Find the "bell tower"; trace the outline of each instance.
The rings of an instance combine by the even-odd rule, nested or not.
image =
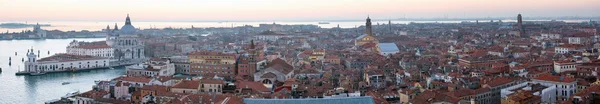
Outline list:
[[[366,28],[365,34],[370,35],[368,36],[372,36],[372,29],[371,20],[369,16],[368,16],[366,20],[366,26],[365,24]]]
[[[36,60],[37,57],[34,52],[33,48],[32,48],[29,50],[28,51],[27,55],[28,59],[25,63],[25,71],[29,72],[33,72],[36,71],[37,67]]]

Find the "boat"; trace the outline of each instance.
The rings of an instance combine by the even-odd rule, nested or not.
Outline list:
[[[70,82],[63,82],[62,85],[66,85],[71,83]]]
[[[30,75],[35,76],[42,75],[46,73],[44,72],[36,72],[34,73],[30,73]]]
[[[109,69],[115,69],[113,67],[109,67]]]
[[[324,21],[320,21],[322,22],[318,22],[318,24],[329,24],[331,23]]]

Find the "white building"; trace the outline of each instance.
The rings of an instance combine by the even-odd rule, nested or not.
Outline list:
[[[103,57],[112,58],[113,56],[113,48],[107,45],[106,42],[107,41],[88,42],[79,41],[73,40],[66,49],[67,53],[67,54],[78,55],[87,55],[92,56]]]
[[[565,45],[556,46],[555,49],[555,53],[565,54],[571,52],[579,52],[583,51],[585,47],[583,45],[573,44],[563,44]]]
[[[512,86],[510,86],[501,90],[501,95],[502,99],[506,99],[507,95],[509,95],[516,92],[517,90],[521,90],[532,91],[533,95],[536,95],[541,97],[541,102],[549,104],[550,103],[557,103],[556,98],[556,86],[545,86],[537,83],[531,82],[525,82]]]
[[[579,64],[575,61],[569,60],[565,60],[563,61],[555,61],[554,64],[554,72],[559,73],[561,73],[567,71],[576,71],[577,68],[575,67]]]
[[[27,73],[42,73],[51,72],[70,71],[74,71],[92,69],[101,68],[105,68],[109,67],[109,58],[81,55],[61,54],[57,54],[37,60],[32,48],[27,54],[28,59],[25,63],[25,67],[24,70],[19,72],[24,74]]]
[[[533,79],[531,79],[533,83],[538,83],[545,86],[552,86],[556,87],[556,91],[554,92],[558,101],[565,101],[572,95],[576,93],[575,91],[577,87],[576,83],[577,83],[576,79],[562,76],[555,76],[548,74],[544,74],[546,75],[541,75]]]

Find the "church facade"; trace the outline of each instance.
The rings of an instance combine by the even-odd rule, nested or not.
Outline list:
[[[371,18],[370,20],[369,16],[366,20],[366,27],[365,34],[362,35],[356,38],[354,44],[355,42],[355,46],[358,47],[362,46],[369,43],[373,43],[377,45],[379,43],[378,39],[375,38],[372,34]]]
[[[371,20],[369,17],[366,19],[366,23],[365,34],[362,35],[356,38],[354,41],[355,48],[362,51],[373,52],[380,53],[381,51],[380,47],[379,46],[379,40],[374,37],[373,34],[372,29]]]
[[[115,28],[111,30],[107,25],[107,29],[104,31],[107,31],[106,42],[107,45],[113,48],[113,55],[112,60],[114,60],[120,62],[132,62],[130,63],[122,63],[125,64],[129,64],[141,62],[145,59],[144,52],[144,44],[143,40],[140,39],[141,37],[137,32],[136,28],[131,24],[131,21],[129,15],[127,15],[125,25],[123,25],[120,30],[115,23]]]

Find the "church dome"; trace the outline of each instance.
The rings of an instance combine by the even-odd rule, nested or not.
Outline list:
[[[121,27],[121,34],[135,34],[136,31],[135,27],[134,27],[131,25],[125,25]]]
[[[136,29],[135,27],[131,25],[131,23],[129,15],[129,13],[126,18],[126,22],[124,26],[122,26],[121,31],[120,30],[121,34],[134,34],[136,33]]]

